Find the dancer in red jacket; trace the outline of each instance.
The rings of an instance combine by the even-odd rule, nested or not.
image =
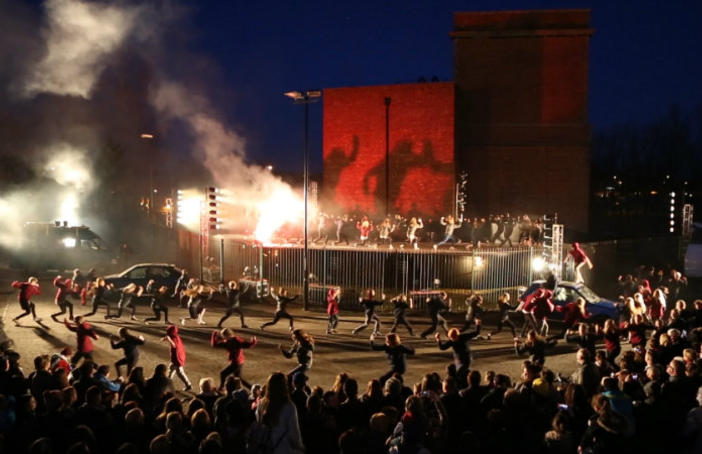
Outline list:
[[[241,373],[245,359],[243,349],[251,348],[257,344],[257,339],[254,335],[249,341],[245,341],[242,337],[234,335],[234,332],[230,328],[226,328],[220,331],[212,331],[210,342],[211,346],[217,348],[225,348],[228,352],[229,365],[220,371],[220,390],[223,390],[226,379],[229,375],[233,375],[239,378],[242,384],[250,390],[251,386],[247,381],[242,378]]]
[[[183,342],[179,334],[178,326],[174,325],[169,325],[166,330],[166,336],[162,338],[162,341],[169,343],[170,351],[169,378],[172,378],[174,374],[184,383],[185,387],[183,391],[189,391],[192,389],[192,385],[184,370],[186,359],[186,354]]]
[[[327,304],[328,324],[326,334],[337,334],[336,328],[338,324],[339,303],[341,295],[341,287],[330,288],[327,294]]]
[[[41,319],[36,316],[35,304],[30,300],[33,296],[41,294],[39,283],[37,277],[31,277],[25,282],[15,281],[11,284],[13,288],[19,289],[18,300],[21,308],[24,312],[13,319],[14,323],[19,326],[18,320],[30,314],[31,313],[35,322],[40,323]]]
[[[569,252],[569,256],[573,259],[575,266],[575,271],[574,269],[576,283],[583,283],[584,281],[581,272],[581,268],[585,265],[587,265],[589,269],[592,269],[594,265],[590,259],[584,251],[580,246],[579,242],[574,242],[570,251]],[[564,261],[568,259],[567,255]]]
[[[60,311],[51,315],[51,317],[55,322],[60,323],[57,317],[65,314],[68,309],[69,315],[69,319],[73,321],[73,303],[68,300],[68,296],[73,295],[73,284],[72,279],[68,278],[64,279],[59,274],[53,281],[53,285],[58,288],[55,298],[55,303],[60,309]]]
[[[100,338],[88,322],[84,322],[84,316],[80,315],[75,318],[75,324],[71,324],[68,319],[64,318],[64,324],[69,330],[77,334],[77,350],[70,360],[72,366],[75,366],[78,361],[82,358],[93,361],[92,353],[94,349],[94,347],[92,340],[96,340]]]

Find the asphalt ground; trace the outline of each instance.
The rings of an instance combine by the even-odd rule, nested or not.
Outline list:
[[[363,389],[368,381],[385,373],[389,369],[385,353],[370,351],[368,338],[372,331],[372,325],[357,336],[351,334],[352,329],[363,322],[362,312],[341,312],[337,335],[326,335],[327,316],[322,310],[304,311],[297,301],[287,306],[295,319],[295,326],[311,333],[315,340],[314,364],[308,374],[312,386],[319,385],[326,389],[332,385],[337,374],[345,371],[358,380]],[[20,363],[27,375],[33,370],[33,358],[38,355],[56,353],[66,346],[76,347],[75,334],[50,318],[50,314],[59,311],[53,300],[55,289],[48,278],[39,279],[43,294],[34,299],[38,314],[47,328],[41,327],[28,316],[20,320],[21,326],[15,326],[11,319],[21,313],[16,294],[10,286],[11,276],[0,277],[0,310],[6,335],[14,341],[14,349],[21,354]],[[249,329],[241,329],[236,314],[223,324],[245,338],[257,335],[258,345],[245,351],[246,359],[242,376],[251,383],[263,383],[269,374],[276,371],[288,372],[297,365],[294,359],[286,359],[279,350],[279,345],[289,346],[291,342],[286,318],[262,332],[258,326],[272,318],[275,307],[272,300],[242,304]],[[168,363],[168,345],[160,340],[165,334],[166,325],[162,322],[148,327],[141,320],[151,314],[146,300],[137,304],[137,316],[141,321],[131,321],[125,313],[121,319],[104,320],[104,307],[88,319],[101,338],[95,342],[94,357],[97,363],[111,365],[121,357],[122,350],[111,350],[109,338],[117,335],[119,328],[126,327],[135,335],[143,335],[147,341],[140,349],[139,365],[144,367],[147,377],[158,363]],[[200,378],[211,377],[218,381],[219,371],[228,364],[226,350],[210,348],[209,337],[224,312],[224,304],[213,301],[206,304],[205,325],[201,326],[190,320],[180,330],[187,351],[186,372],[196,388]],[[472,340],[473,362],[472,369],[505,373],[515,379],[519,378],[521,362],[528,357],[516,357],[511,334],[508,328],[489,340]],[[440,351],[431,335],[425,340],[409,335],[403,326],[398,331],[403,343],[415,349],[415,355],[408,358],[405,382],[411,385],[419,381],[424,374],[435,371],[442,374],[452,361],[451,350]],[[575,369],[575,345],[560,343],[548,352],[546,366],[566,376]],[[423,313],[412,313],[409,318],[416,335],[429,326],[429,316]],[[176,300],[169,303],[169,319],[174,322],[187,315],[187,309],[178,307]],[[380,312],[383,334],[389,330],[392,322],[391,311]],[[496,313],[488,313],[483,324],[483,334],[495,328]],[[449,314],[450,326],[461,327],[464,321],[463,314]],[[89,304],[81,307],[79,300],[73,300],[75,315],[90,312]],[[555,322],[550,325],[553,333],[560,333],[560,325]],[[515,314],[512,318],[520,328],[522,318]],[[112,366],[111,379],[116,375]],[[178,389],[180,384],[174,376]]]

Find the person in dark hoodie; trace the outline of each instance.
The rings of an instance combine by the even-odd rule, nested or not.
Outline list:
[[[288,374],[288,380],[291,384],[293,375],[299,372],[305,374],[311,367],[313,362],[314,340],[308,333],[300,329],[295,329],[291,335],[293,342],[292,346],[286,350],[281,344],[279,347],[281,351],[286,358],[291,358],[295,355],[299,364]]]
[[[119,338],[110,340],[112,349],[117,349],[122,348],[124,352],[124,357],[115,363],[115,368],[117,372],[117,376],[121,377],[121,371],[120,367],[123,365],[127,365],[127,374],[128,376],[137,363],[139,356],[138,346],[144,344],[145,340],[143,336],[133,336],[127,329],[123,327],[119,329]]]
[[[379,378],[380,382],[382,386],[390,377],[397,375],[402,376],[406,371],[406,355],[414,355],[414,349],[402,345],[399,335],[391,333],[385,336],[385,343],[382,345],[375,345],[374,341],[376,338],[375,334],[370,335],[370,349],[376,351],[384,351],[390,363],[390,370]]]
[[[238,314],[240,319],[241,328],[248,328],[245,323],[243,311],[242,312],[240,301],[240,296],[249,290],[249,286],[239,284],[233,280],[227,283],[227,287],[223,289],[227,299],[227,310],[225,314],[218,323],[217,328],[221,329],[223,324],[228,318],[234,314]]]
[[[413,395],[407,398],[405,405],[405,411],[400,420],[396,426],[390,439],[390,445],[391,449],[395,449],[398,454],[415,454],[428,445],[429,437],[428,431],[429,425],[423,409],[423,402],[421,397]]]
[[[168,342],[170,351],[169,380],[175,373],[185,386],[184,391],[188,391],[192,389],[192,385],[184,370],[186,359],[186,354],[183,342],[179,334],[178,326],[174,325],[169,325],[166,330],[166,334],[161,341]]]

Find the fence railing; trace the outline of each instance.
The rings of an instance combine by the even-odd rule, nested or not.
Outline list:
[[[342,307],[356,308],[358,298],[365,289],[374,289],[378,295],[383,293],[390,297],[405,292],[414,298],[416,308],[423,308],[427,292],[443,290],[453,299],[455,310],[461,310],[466,296],[470,291],[483,295],[488,308],[495,304],[500,293],[508,290],[516,298],[518,287],[529,285],[532,279],[532,258],[541,252],[527,246],[509,248],[443,249],[395,249],[315,247],[309,247],[310,305],[324,305],[327,290],[332,287],[343,288]],[[223,262],[225,279],[240,277],[248,267],[248,275],[266,279],[271,287],[285,286],[292,294],[302,292],[304,249],[300,246],[263,246],[225,240]],[[214,244],[210,251],[209,269],[205,271],[206,279],[217,280],[219,273],[219,245]]]

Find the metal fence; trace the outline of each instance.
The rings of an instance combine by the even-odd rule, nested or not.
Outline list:
[[[325,305],[326,292],[331,287],[343,288],[342,307],[357,307],[357,300],[364,290],[371,288],[379,295],[384,293],[388,298],[404,292],[413,297],[416,307],[422,308],[428,292],[444,290],[453,298],[455,310],[461,310],[465,297],[471,291],[484,295],[487,308],[492,306],[501,292],[508,291],[515,297],[520,286],[526,286],[532,281],[531,262],[533,257],[541,252],[529,247],[461,249],[452,250],[438,249],[413,249],[309,247],[310,305]],[[302,292],[304,249],[300,246],[263,246],[232,241],[224,241],[224,277],[228,279],[241,276],[247,267],[249,276],[267,279],[271,287],[283,286],[293,293]],[[210,259],[206,262],[205,279],[217,280],[219,273],[219,243],[210,246]]]

